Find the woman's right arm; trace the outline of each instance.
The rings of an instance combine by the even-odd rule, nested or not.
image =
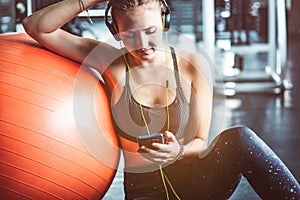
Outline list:
[[[82,12],[82,7],[79,0],[67,0],[49,6],[40,10],[36,12],[30,16],[26,17],[22,22],[25,30],[29,35],[41,44],[50,50],[61,55],[73,60],[81,63],[86,57],[92,49],[96,46],[100,44],[100,42],[92,39],[84,38],[76,36],[59,28]],[[92,6],[105,1],[106,0],[81,0],[85,8]],[[103,45],[103,48],[108,47],[110,46]],[[94,60],[90,64],[98,62]]]

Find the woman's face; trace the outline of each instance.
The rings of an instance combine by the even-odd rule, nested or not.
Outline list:
[[[155,3],[146,4],[135,8],[129,11],[125,12],[121,12],[117,14],[116,19],[120,37],[128,51],[137,59],[140,61],[146,61],[151,60],[154,56],[158,46],[161,44],[162,38],[162,23],[161,8],[158,2],[153,2]]]

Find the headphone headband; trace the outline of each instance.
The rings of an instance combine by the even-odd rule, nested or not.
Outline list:
[[[107,27],[111,33],[117,41],[120,41],[121,39],[119,36],[118,32],[117,27],[113,19],[112,20],[110,23],[109,19],[108,14],[112,6],[112,3],[110,3],[114,0],[110,0],[107,5],[105,12],[105,16],[104,17],[105,23]],[[165,23],[163,25],[164,31],[168,31],[170,27],[171,18],[170,15],[171,11],[170,8],[167,3],[166,0],[160,0],[162,3],[164,8],[163,12],[164,18],[163,22]]]

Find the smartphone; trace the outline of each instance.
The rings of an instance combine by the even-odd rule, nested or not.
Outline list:
[[[141,146],[145,146],[149,148],[152,148],[153,150],[152,143],[158,143],[165,144],[165,138],[163,133],[155,133],[155,134],[139,136],[137,137],[137,141],[140,147]]]

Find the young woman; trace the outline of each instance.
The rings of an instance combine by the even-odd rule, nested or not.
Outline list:
[[[59,28],[87,8],[103,2],[103,0],[67,0],[45,8],[24,19],[23,24],[28,34],[50,50],[81,63],[84,62],[96,69],[101,73],[110,96],[112,104],[111,108],[114,124],[125,159],[124,184],[126,199],[226,199],[232,194],[237,186],[242,175],[245,176],[257,193],[264,199],[300,199],[300,187],[298,182],[274,152],[247,127],[240,126],[223,131],[208,147],[207,143],[211,117],[212,101],[212,82],[210,74],[209,62],[202,55],[168,47],[162,43],[163,32],[169,28],[170,9],[164,0],[110,0],[107,11],[111,11],[112,21],[106,20],[106,24],[117,40],[122,40],[125,48],[117,48],[107,43],[72,35]],[[161,141],[139,146],[137,142],[138,135],[150,135],[154,133],[164,133]]]

